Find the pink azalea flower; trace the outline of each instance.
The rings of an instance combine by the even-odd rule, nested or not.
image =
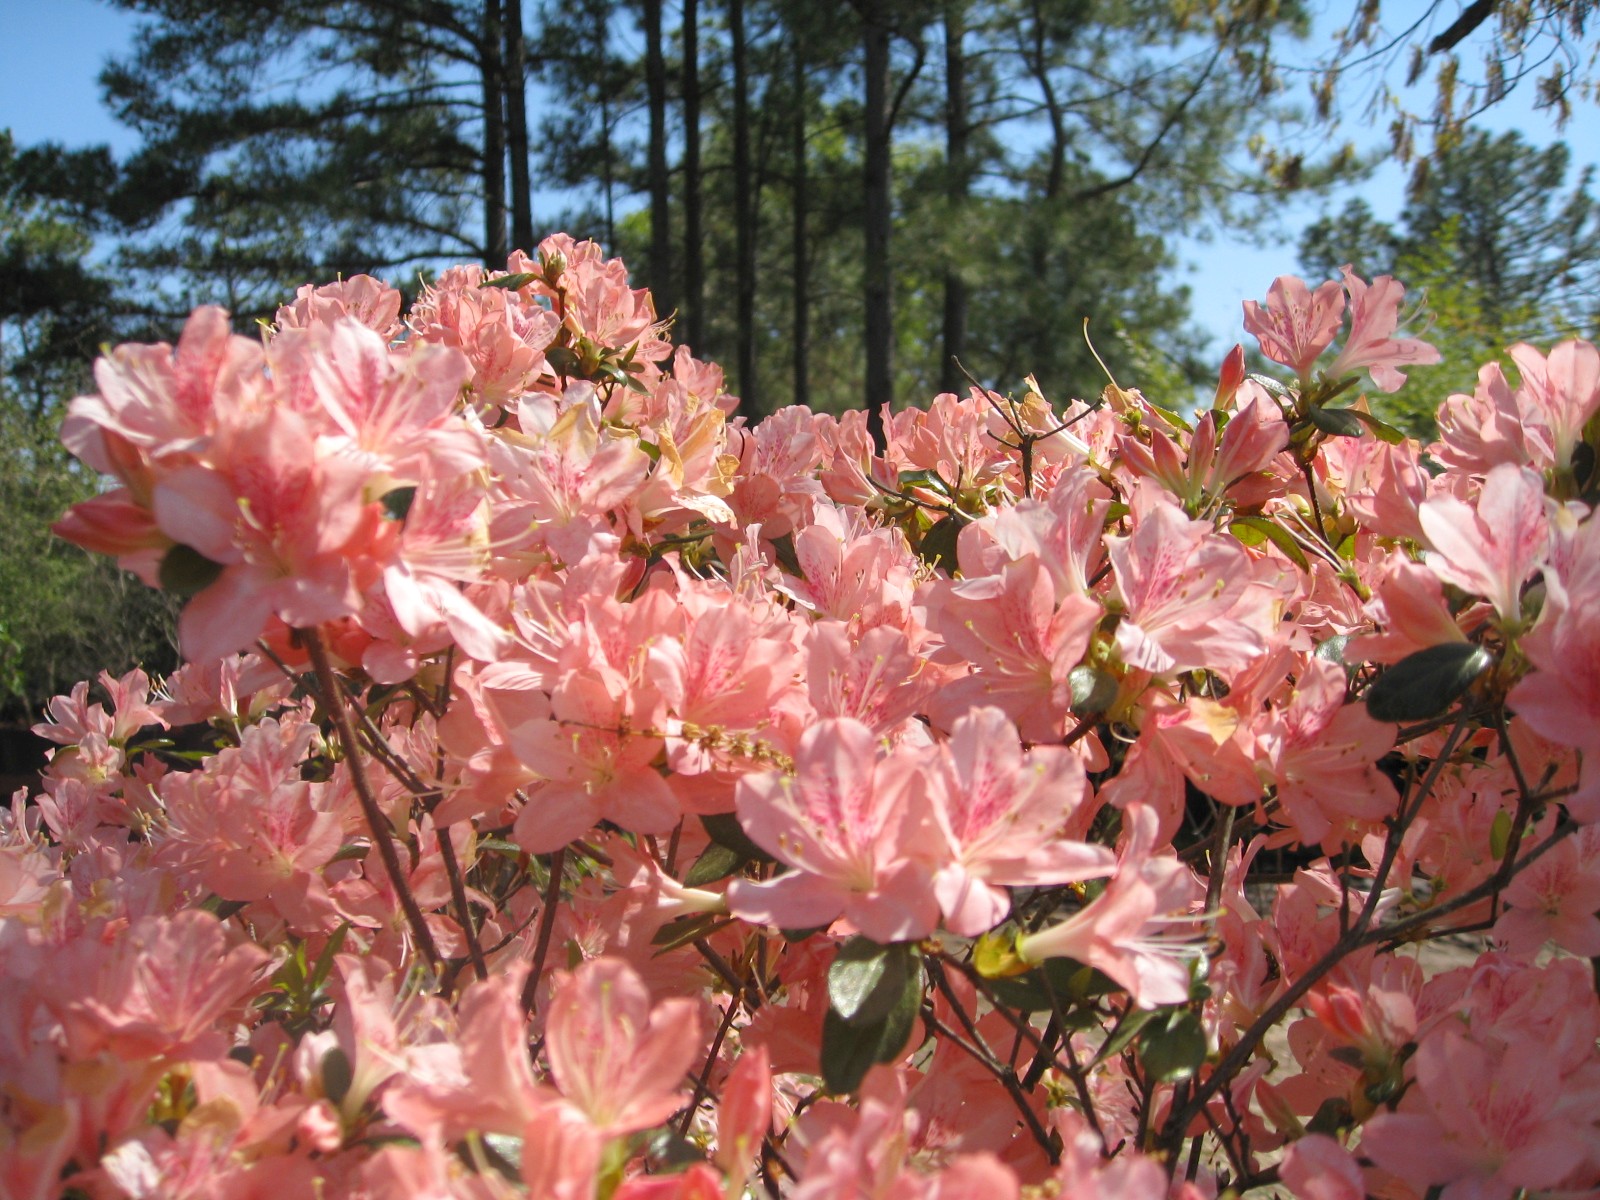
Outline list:
[[[1017,940],[1017,952],[1028,963],[1061,956],[1096,967],[1126,989],[1136,1006],[1149,1008],[1185,1002],[1189,997],[1190,975],[1188,963],[1203,952],[1195,939],[1172,931],[1189,919],[1191,906],[1204,895],[1192,872],[1173,856],[1155,854],[1159,817],[1153,808],[1131,803],[1123,814],[1127,832],[1115,872],[1103,893],[1072,918]]]
[[[1365,1200],[1367,1193],[1360,1169],[1353,1155],[1332,1138],[1321,1134],[1310,1134],[1292,1143],[1286,1151],[1280,1170],[1281,1178],[1299,1200]]]
[[[1014,725],[996,708],[981,708],[956,722],[942,760],[943,786],[931,789],[934,816],[948,843],[950,860],[934,874],[934,888],[948,930],[966,936],[980,935],[1004,919],[1011,907],[1004,887],[1070,883],[1111,874],[1116,859],[1109,849],[1064,837],[1067,828],[1086,829],[1093,799],[1080,761],[1066,751],[1041,747],[1023,754]]]
[[[1505,627],[1516,628],[1522,623],[1521,587],[1543,561],[1548,551],[1549,531],[1543,483],[1533,471],[1503,463],[1489,471],[1476,504],[1470,505],[1451,495],[1437,495],[1420,504],[1419,520],[1432,548],[1424,561],[1444,581],[1489,601]]]
[[[1547,358],[1530,346],[1518,344],[1510,348],[1510,353],[1522,376],[1522,386],[1518,394],[1525,412],[1529,410],[1548,435],[1551,464],[1561,470],[1570,468],[1573,452],[1589,419],[1600,409],[1600,352],[1588,341],[1570,340],[1557,345]]]
[[[828,924],[842,915],[868,938],[884,943],[916,939],[932,933],[939,910],[931,889],[925,799],[916,775],[917,762],[908,750],[884,757],[873,732],[856,720],[834,719],[819,722],[799,741],[793,775],[771,772],[741,777],[735,797],[740,823],[750,838],[793,870],[767,882],[734,879],[727,892],[730,912],[753,923],[797,929]]]
[[[1425,365],[1441,362],[1441,356],[1436,348],[1417,339],[1393,337],[1399,323],[1399,309],[1405,289],[1390,276],[1378,276],[1368,286],[1347,265],[1341,268],[1351,307],[1351,328],[1345,344],[1325,373],[1333,379],[1365,368],[1380,391],[1394,392],[1404,385],[1405,377],[1396,367],[1404,365]]]
[[[1515,875],[1502,894],[1509,907],[1495,924],[1494,936],[1505,943],[1512,954],[1531,959],[1550,941],[1566,952],[1586,958],[1600,957],[1600,874],[1600,826],[1587,826],[1549,851],[1530,866]]]
[[[1543,1190],[1556,1187],[1587,1155],[1593,1130],[1580,1107],[1591,1098],[1550,1086],[1562,1069],[1551,1046],[1523,1035],[1500,1047],[1489,1047],[1448,1027],[1424,1039],[1413,1060],[1417,1080],[1400,1112],[1380,1113],[1364,1126],[1360,1150],[1380,1167],[1420,1190],[1444,1184],[1442,1200],[1508,1200],[1519,1189]]]
[[[1204,666],[1231,675],[1265,650],[1271,598],[1253,585],[1256,572],[1247,553],[1236,540],[1216,533],[1208,523],[1190,520],[1181,509],[1153,489],[1142,488],[1133,495],[1134,532],[1128,537],[1105,537],[1125,615],[1116,630],[1116,646],[1126,665],[1166,676]]]
[[[682,1086],[686,1073],[702,1053],[699,1006],[692,1000],[674,997],[653,1005],[648,990],[631,967],[615,959],[602,958],[588,961],[572,972],[559,974],[546,1021],[545,1046],[553,1079],[565,1102],[603,1137],[613,1137],[656,1126],[681,1107],[686,1098]]]
[[[1292,276],[1279,276],[1270,286],[1265,307],[1254,301],[1244,301],[1244,323],[1246,330],[1258,339],[1263,354],[1270,359],[1292,368],[1303,378],[1308,377],[1311,366],[1330,345],[1340,329],[1345,301],[1343,291],[1335,280],[1324,282],[1312,294],[1302,279]]]
[[[1508,699],[1520,718],[1539,735],[1583,753],[1581,790],[1565,802],[1574,817],[1585,822],[1600,820],[1600,520],[1591,517],[1572,539],[1559,569],[1545,569],[1546,600],[1538,624],[1520,640],[1522,649],[1536,669],[1513,687]]]

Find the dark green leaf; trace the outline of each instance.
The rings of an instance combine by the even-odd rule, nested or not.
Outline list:
[[[1470,643],[1452,642],[1430,647],[1410,655],[1387,668],[1366,694],[1368,713],[1375,721],[1400,722],[1429,720],[1445,712],[1493,662],[1493,656],[1482,647]]]
[[[1317,645],[1314,652],[1314,657],[1340,665],[1350,666],[1345,657],[1346,651],[1351,635],[1345,634],[1335,634]]]
[[[1322,432],[1331,436],[1358,437],[1364,432],[1364,425],[1352,410],[1311,406],[1308,411],[1307,415],[1312,424]]]
[[[850,1025],[862,1026],[874,1023],[884,1018],[899,1000],[913,967],[920,965],[911,946],[904,943],[882,946],[858,935],[840,947],[828,973],[828,988],[831,1010]]]
[[[1353,1115],[1348,1099],[1341,1095],[1324,1100],[1306,1127],[1308,1133],[1319,1133],[1331,1136],[1335,1136],[1353,1123]]]
[[[653,1168],[652,1174],[676,1174],[695,1164],[706,1162],[704,1153],[692,1142],[669,1126],[654,1131],[648,1138],[646,1152]]]
[[[1284,528],[1268,518],[1249,516],[1239,516],[1230,521],[1230,529],[1241,542],[1248,545],[1258,544],[1263,539],[1271,542],[1302,570],[1309,571],[1309,565],[1304,553],[1291,534]],[[1259,536],[1253,540],[1244,530]]]
[[[795,551],[792,534],[786,533],[770,540],[775,556],[781,568],[788,574],[803,579],[804,573]]]
[[[1047,959],[1037,968],[1018,976],[990,979],[987,984],[998,1000],[1019,1012],[1049,1011],[1052,1007],[1052,990],[1056,1002],[1069,1012],[1085,1001],[1116,989],[1117,985],[1097,970],[1067,958]]]
[[[1157,1081],[1170,1082],[1192,1076],[1204,1060],[1207,1048],[1205,1033],[1197,1013],[1187,1007],[1169,1010],[1162,1020],[1154,1022],[1146,1027],[1140,1040],[1140,1058],[1147,1072]]]
[[[954,576],[958,570],[957,546],[960,532],[966,522],[954,515],[947,515],[939,520],[922,536],[919,548],[919,556],[930,565]]]
[[[480,286],[484,288],[499,288],[511,290],[518,290],[536,281],[539,277],[536,273],[528,272],[518,272],[483,281]]]
[[[713,841],[691,867],[683,882],[687,887],[700,887],[727,877],[735,873],[749,860],[739,852],[727,846]]]
[[[344,945],[350,926],[342,923],[329,938],[327,943],[317,960],[309,976],[308,986],[313,991],[321,986],[329,976],[335,957]]]
[[[745,834],[734,813],[702,814],[700,820],[706,832],[713,842],[739,853],[745,861],[772,862],[772,857]]]
[[[1157,1015],[1157,1010],[1152,1010],[1132,1008],[1127,1011],[1116,1028],[1102,1045],[1091,1065],[1097,1065],[1119,1054],[1130,1045],[1135,1037],[1146,1024]]]
[[[520,1181],[523,1146],[523,1138],[501,1133],[485,1133],[480,1136],[486,1161],[497,1172],[509,1180]]]
[[[353,1078],[352,1066],[344,1050],[335,1045],[323,1055],[321,1066],[323,1093],[334,1105],[340,1105],[349,1091]]]
[[[380,503],[391,520],[404,521],[408,515],[417,490],[414,484],[395,488],[385,493],[380,499]]]
[[[1394,445],[1403,444],[1406,440],[1406,436],[1403,432],[1384,422],[1370,413],[1354,409],[1340,410],[1348,413],[1359,421],[1382,442]]]
[[[1070,705],[1071,711],[1080,715],[1100,714],[1108,710],[1116,698],[1119,686],[1116,678],[1105,672],[1087,665],[1081,665],[1069,671]]]
[[[183,597],[193,596],[208,587],[219,578],[224,568],[187,545],[179,544],[169,549],[163,557],[158,570],[158,579],[162,589]]]
[[[864,1025],[850,1024],[830,1008],[824,1019],[821,1053],[821,1070],[825,1085],[831,1093],[842,1094],[854,1091],[873,1065],[895,1061],[904,1052],[916,1023],[922,995],[922,980],[918,972],[909,975],[895,1005],[881,1020]]]
[[[707,935],[728,922],[730,918],[708,913],[700,913],[674,920],[663,925],[651,938],[651,943],[665,952],[693,942]]]
[[[545,351],[545,356],[552,369],[559,375],[571,375],[578,374],[581,367],[581,361],[578,355],[569,347],[559,346],[550,346]]]

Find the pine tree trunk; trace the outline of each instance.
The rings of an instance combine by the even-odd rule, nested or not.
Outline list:
[[[696,354],[704,355],[704,276],[700,150],[700,89],[698,59],[698,0],[683,0],[682,25],[684,146],[683,153],[684,197],[684,277],[686,320],[684,340]]]
[[[947,0],[944,18],[944,32],[946,67],[946,106],[947,172],[946,195],[950,228],[958,231],[964,227],[964,209],[970,186],[969,165],[967,160],[968,118],[963,41],[965,33],[966,0]],[[968,289],[957,263],[948,263],[944,275],[943,336],[943,358],[940,374],[941,391],[958,392],[960,379],[957,361],[964,356],[968,315]],[[948,239],[952,245],[959,246],[959,237]]]
[[[659,315],[664,316],[674,311],[676,303],[672,263],[669,200],[669,181],[666,139],[666,73],[662,47],[662,0],[643,0],[643,20],[646,45],[646,72],[648,119],[648,188],[650,200],[651,244],[649,267],[649,280]]]
[[[504,19],[504,72],[511,199],[511,239],[514,247],[531,254],[536,244],[531,203],[530,152],[526,107],[526,60],[522,0],[505,0]]]
[[[728,11],[734,78],[733,182],[736,212],[736,370],[741,412],[753,421],[762,414],[756,384],[754,311],[755,293],[755,208],[750,155],[748,55],[745,32],[743,0],[729,0]]]
[[[864,396],[868,428],[875,444],[881,449],[886,442],[881,408],[892,398],[892,304],[890,264],[891,183],[889,105],[890,30],[884,0],[866,0],[862,7],[865,75],[864,266],[865,338],[866,363]]]
[[[793,97],[792,129],[793,185],[792,194],[793,320],[792,335],[793,357],[793,404],[809,405],[809,293],[810,287],[808,221],[807,125],[805,65],[801,38],[791,36]]]
[[[508,253],[506,219],[506,145],[504,107],[505,96],[502,45],[501,0],[484,0],[481,43],[479,47],[482,80],[483,134],[482,178],[484,193],[484,262],[487,267],[504,269]]]

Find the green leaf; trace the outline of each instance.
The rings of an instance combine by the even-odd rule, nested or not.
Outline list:
[[[830,1008],[824,1018],[820,1066],[825,1085],[832,1094],[845,1094],[855,1090],[873,1065],[895,1061],[903,1053],[914,1029],[922,997],[922,983],[920,972],[908,974],[903,988],[889,1012],[879,1020],[865,1024],[851,1024]]]
[[[967,522],[952,514],[942,518],[923,534],[918,550],[919,556],[930,565],[953,577],[959,570],[957,548],[960,531]]]
[[[1070,708],[1073,713],[1080,715],[1094,715],[1106,712],[1115,701],[1119,687],[1117,679],[1108,673],[1088,665],[1081,665],[1069,671]]]
[[[500,288],[510,290],[518,290],[534,282],[539,278],[538,274],[530,272],[518,272],[483,281],[479,286],[483,288]]]
[[[1513,828],[1513,817],[1509,811],[1503,809],[1496,814],[1491,826],[1490,837],[1491,856],[1496,860],[1502,860],[1508,848]]]
[[[1445,712],[1493,662],[1493,656],[1481,646],[1463,642],[1452,642],[1429,647],[1410,655],[1387,668],[1365,695],[1368,712],[1373,719],[1384,722],[1400,722],[1429,720]]]
[[[1379,419],[1370,413],[1354,409],[1340,410],[1346,412],[1358,420],[1381,441],[1393,445],[1403,444],[1406,440],[1406,435],[1401,431]]]
[[[1146,1070],[1158,1081],[1171,1082],[1191,1077],[1205,1059],[1207,1048],[1205,1033],[1197,1013],[1187,1008],[1176,1008],[1168,1011],[1164,1018],[1147,1026],[1140,1040],[1140,1058]]]
[[[772,862],[772,857],[746,834],[734,813],[702,814],[700,820],[706,832],[713,842],[739,853],[745,861]]]
[[[392,489],[379,498],[387,518],[398,521],[404,521],[408,515],[417,490],[413,484]]]
[[[840,948],[828,972],[828,990],[831,1010],[847,1023],[858,1026],[868,1025],[883,1019],[899,1000],[914,966],[920,966],[912,946],[906,942],[883,946],[857,935]]]
[[[158,579],[162,589],[183,597],[193,596],[208,587],[219,578],[224,568],[188,545],[178,544],[170,548],[162,558],[158,571]]]
[[[581,359],[571,348],[563,346],[550,346],[544,351],[547,362],[558,375],[574,375],[580,373]]]
[[[327,943],[317,960],[308,978],[308,986],[311,991],[319,989],[329,976],[335,957],[343,946],[350,927],[348,923],[342,923],[329,938]]]
[[[322,1087],[325,1096],[335,1105],[340,1105],[348,1093],[353,1080],[353,1072],[351,1064],[344,1050],[335,1045],[323,1055],[321,1064]]]
[[[1315,647],[1314,656],[1319,659],[1344,666],[1349,666],[1345,656],[1347,647],[1352,635],[1344,634],[1337,634],[1328,638]]]
[[[988,981],[988,986],[998,1000],[1019,1013],[1052,1010],[1052,991],[1056,1002],[1069,1011],[1088,1000],[1116,989],[1117,985],[1095,969],[1068,958],[1047,959],[1037,968],[1018,976],[993,978]]]
[[[733,875],[749,860],[737,850],[713,841],[691,867],[684,880],[685,886],[697,888]]]
[[[1341,1096],[1335,1096],[1324,1100],[1306,1126],[1307,1132],[1335,1136],[1342,1130],[1353,1124],[1354,1118],[1348,1098]]]
[[[663,925],[651,938],[651,944],[660,948],[657,953],[665,953],[702,938],[731,922],[731,918],[712,913],[700,913],[677,919]]]
[[[1353,410],[1313,406],[1308,409],[1307,415],[1312,424],[1322,432],[1331,436],[1350,437],[1359,437],[1366,429]]]
[[[786,533],[770,540],[776,559],[784,572],[797,578],[804,579],[804,573],[795,550],[792,534]]]
[[[949,496],[949,490],[933,470],[926,469],[900,472],[897,481],[901,491],[915,487],[929,489]]]
[[[1230,523],[1230,531],[1245,545],[1258,545],[1262,539],[1269,541],[1302,570],[1309,571],[1309,564],[1302,549],[1288,531],[1270,519],[1253,516],[1237,516]],[[1258,536],[1253,541],[1242,529]]]
[[[653,1174],[677,1174],[696,1164],[706,1162],[705,1154],[691,1141],[669,1126],[654,1131],[648,1137],[646,1153],[651,1163]]]
[[[480,1135],[468,1135],[480,1137],[486,1160],[493,1169],[509,1180],[520,1181],[523,1150],[523,1138],[501,1133],[485,1133]]]
[[[1122,1019],[1101,1047],[1091,1065],[1097,1065],[1119,1054],[1130,1045],[1145,1025],[1157,1016],[1158,1010],[1132,1008],[1127,1010]]]

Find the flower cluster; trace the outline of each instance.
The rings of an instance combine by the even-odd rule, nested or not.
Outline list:
[[[750,427],[716,367],[694,359],[598,246],[557,235],[498,271],[451,268],[404,314],[398,293],[364,276],[302,291],[258,340],[235,335],[221,309],[197,310],[176,346],[120,346],[96,364],[97,391],[70,406],[66,444],[120,485],[66,514],[57,531],[181,597],[182,669],[156,686],[139,670],[56,698],[38,731],[57,746],[41,781],[0,819],[0,1196],[705,1199],[1092,1196],[1194,1200],[1279,1182],[1306,1196],[1486,1197],[1600,1187],[1600,1008],[1584,958],[1600,947],[1600,479],[1594,469],[1600,357],[1588,343],[1513,348],[1518,387],[1495,366],[1440,408],[1440,442],[1419,447],[1347,398],[1363,371],[1384,391],[1433,350],[1397,334],[1402,289],[1394,280],[1278,281],[1245,323],[1291,380],[1248,374],[1238,348],[1223,365],[1212,407],[1191,419],[1115,383],[1083,401],[973,389],[888,415],[877,446],[863,417],[788,409]],[[1486,935],[1476,963],[1429,975],[1411,947],[1468,930]]]

